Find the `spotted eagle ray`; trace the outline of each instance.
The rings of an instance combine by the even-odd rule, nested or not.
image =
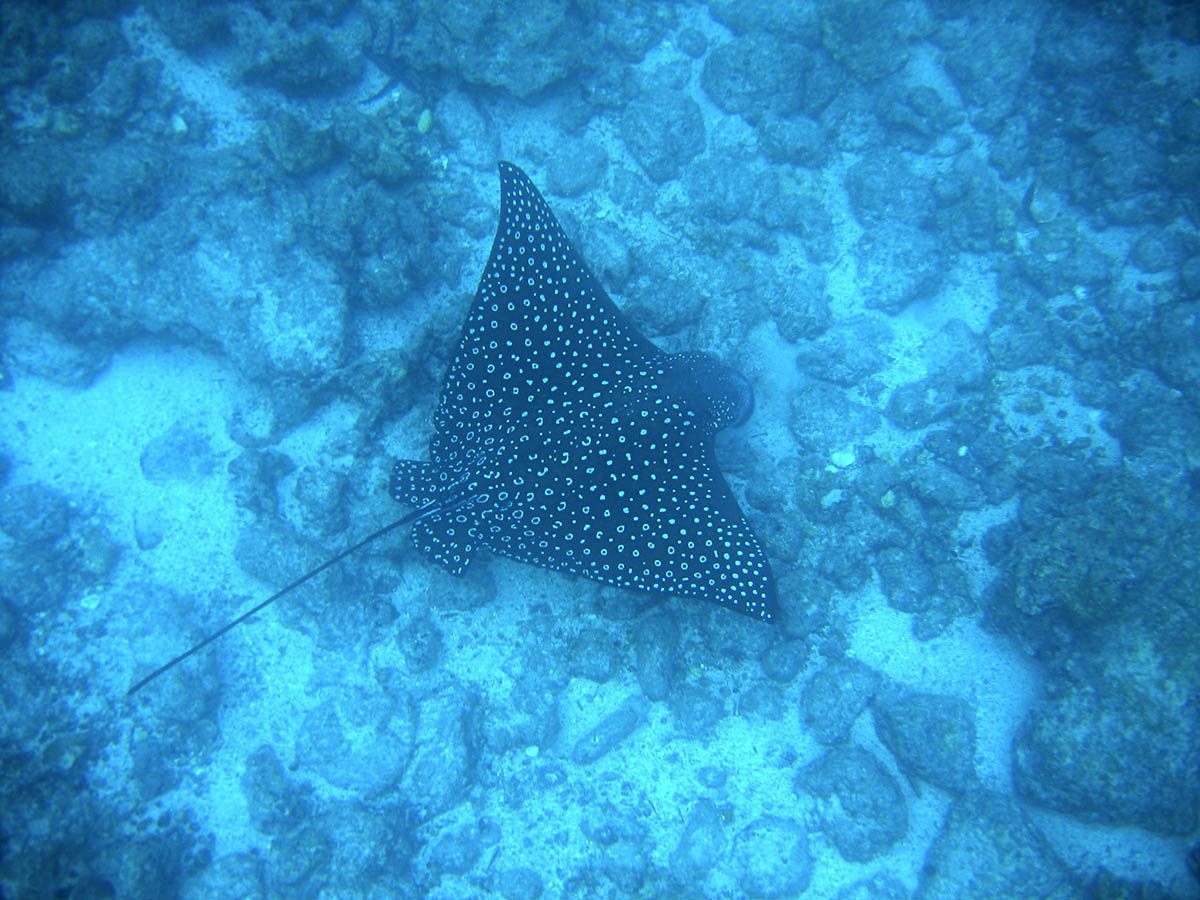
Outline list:
[[[458,575],[480,547],[521,562],[571,573],[611,585],[710,600],[768,622],[778,614],[776,585],[769,563],[716,464],[712,438],[720,429],[744,423],[752,408],[752,391],[746,379],[703,353],[665,353],[640,334],[615,305],[573,247],[542,196],[525,173],[510,162],[500,162],[501,202],[497,233],[435,411],[430,462],[398,460],[389,483],[393,498],[416,508],[313,569],[130,687],[129,695],[317,574],[400,526],[412,523],[412,539],[420,554]]]

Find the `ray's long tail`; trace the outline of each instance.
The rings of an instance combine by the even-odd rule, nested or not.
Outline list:
[[[207,646],[226,633],[255,615],[274,602],[362,548],[402,526],[416,521],[439,510],[440,503],[431,501],[383,527],[304,574],[255,606],[156,669],[132,685],[125,696],[132,695],[163,674]]]

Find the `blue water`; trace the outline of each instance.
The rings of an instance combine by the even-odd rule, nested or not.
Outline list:
[[[5,5],[0,160],[0,698],[0,897],[861,898],[1200,897],[1200,231],[1200,16],[1186,3],[756,3],[292,3]],[[500,159],[527,172],[598,279],[635,328],[666,351],[709,353],[754,388],[750,421],[717,434],[714,455],[777,577],[781,619],[768,625],[716,604],[611,587],[479,551],[459,577],[419,553],[401,529],[333,567],[127,697],[131,685],[293,580],[408,511],[387,496],[393,458],[427,459],[438,395],[497,228]]]

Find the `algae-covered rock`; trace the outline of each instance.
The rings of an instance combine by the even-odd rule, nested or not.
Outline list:
[[[735,836],[733,844],[733,855],[739,871],[739,886],[746,898],[763,900],[780,900],[798,895],[807,889],[812,877],[813,863],[810,855],[806,828],[796,819],[767,815],[754,820]]]
[[[813,730],[818,741],[828,745],[839,743],[847,739],[853,723],[867,706],[879,688],[881,679],[876,672],[857,660],[843,658],[832,661],[814,676],[805,687],[802,696],[802,714],[805,724]]]
[[[473,85],[502,89],[519,98],[526,98],[584,68],[588,60],[594,60],[600,35],[588,29],[588,21],[574,5],[564,0],[518,0],[501,8],[483,0],[447,4],[436,0],[399,4],[375,1],[367,6],[377,33],[373,52],[402,67],[430,74],[451,75]]]
[[[306,714],[296,744],[296,762],[301,771],[317,775],[336,787],[352,791],[366,798],[376,797],[395,787],[407,769],[416,739],[417,725],[413,711],[405,703],[397,703],[375,691],[341,688],[328,691],[324,699]]]
[[[594,762],[604,756],[635,731],[644,722],[648,705],[642,697],[631,697],[615,710],[603,718],[590,730],[578,740],[572,752],[572,761],[584,765]]]
[[[704,150],[705,142],[704,120],[699,105],[685,93],[664,88],[653,88],[630,102],[621,117],[621,136],[630,153],[654,181],[661,183],[678,177],[683,167]]]
[[[917,228],[928,220],[933,211],[933,198],[932,183],[913,169],[905,155],[894,149],[882,149],[869,152],[847,170],[846,186],[856,218],[866,228],[881,226],[890,227],[899,223]]]
[[[267,120],[266,141],[267,148],[284,170],[291,175],[301,176],[310,174],[323,168],[333,161],[336,149],[332,131],[329,127],[315,127],[307,120],[287,110],[281,110]]]
[[[827,454],[862,441],[880,425],[881,417],[877,410],[852,398],[848,392],[823,382],[811,381],[795,392],[792,398],[790,426],[792,434],[799,445],[818,453]]]
[[[876,733],[907,775],[923,779],[952,793],[960,793],[978,784],[975,770],[976,736],[974,710],[962,698],[897,690],[881,692],[873,701],[872,708]]]
[[[727,841],[721,814],[711,800],[705,798],[698,801],[690,813],[675,849],[670,856],[670,869],[673,876],[684,884],[691,884],[700,880],[712,869],[724,851]]]
[[[1154,636],[1139,628],[1126,626],[1091,657],[1073,654],[1072,671],[1091,673],[1086,681],[1060,674],[1048,686],[1049,696],[1035,704],[1020,727],[1013,743],[1014,779],[1019,795],[1032,802],[1087,821],[1116,825],[1133,825],[1164,835],[1187,835],[1200,823],[1200,724],[1194,712],[1194,698],[1200,694],[1200,653],[1186,631],[1173,637]]]
[[[291,29],[267,30],[259,35],[261,42],[243,71],[243,77],[248,83],[265,85],[291,97],[301,98],[337,92],[355,83],[361,78],[364,68],[363,58],[328,35],[316,32],[298,33]]]
[[[588,139],[566,139],[557,144],[548,162],[546,173],[546,191],[566,197],[576,197],[599,186],[604,176],[608,163],[608,157],[602,145]]]
[[[600,683],[607,682],[616,672],[620,656],[616,637],[600,629],[589,628],[581,631],[574,641],[568,654],[570,673],[573,677],[582,677]]]
[[[52,609],[68,610],[89,591],[104,583],[119,561],[121,549],[108,535],[99,515],[88,515],[89,510],[73,508],[69,499],[43,484],[29,483],[8,488],[0,494],[0,528],[12,541],[9,551],[0,556],[0,576],[6,599],[17,612],[27,615]]]
[[[834,58],[864,80],[875,80],[897,71],[905,65],[910,55],[904,32],[905,14],[901,5],[878,0],[853,0],[826,7],[822,18],[823,44]]]
[[[638,680],[644,694],[651,700],[662,700],[667,697],[676,679],[679,627],[672,616],[665,614],[644,619],[639,625],[634,638],[635,666]]]
[[[285,833],[308,821],[313,814],[314,804],[312,786],[289,776],[272,748],[264,743],[247,758],[241,782],[251,823],[259,830],[267,834]]]
[[[927,230],[889,219],[886,223],[880,222],[880,227],[869,227],[856,242],[857,278],[867,306],[893,315],[900,312],[913,301],[932,296],[941,290],[949,264],[943,244]]]
[[[809,794],[821,800],[818,809],[824,830],[845,860],[858,863],[867,862],[886,851],[907,834],[908,812],[904,797],[896,780],[871,753],[858,747],[848,746],[831,749],[802,769],[795,782],[795,789]]]
[[[1071,900],[1075,896],[1067,870],[1044,836],[1017,802],[1010,797],[978,790],[963,796],[952,805],[940,832],[927,852],[916,894],[916,900],[991,900],[998,897],[1033,897]]]
[[[701,85],[710,99],[727,112],[741,115],[751,121],[755,121],[768,112],[782,117],[798,112],[803,108],[805,78],[804,55],[768,34],[757,33],[738,37],[714,47],[707,56],[701,76]]]
[[[461,800],[473,782],[479,752],[476,717],[478,712],[478,699],[463,688],[453,687],[421,700],[416,709],[416,729],[414,733],[411,759],[405,771],[401,786],[406,801],[413,809],[417,821],[424,822],[449,809]]]

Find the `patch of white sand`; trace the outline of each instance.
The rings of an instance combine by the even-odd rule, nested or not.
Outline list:
[[[1040,675],[1032,664],[971,621],[959,620],[940,637],[920,643],[911,633],[911,616],[890,608],[882,596],[874,596],[871,603],[863,604],[851,629],[851,655],[902,684],[924,692],[955,696],[969,701],[976,710],[977,746],[977,770],[985,787],[1007,793],[1012,789],[1010,749],[1016,726],[1039,694]]]
[[[81,502],[96,502],[114,540],[129,550],[122,564],[136,566],[143,576],[176,589],[199,591],[228,588],[226,567],[212,565],[212,560],[229,555],[237,530],[237,505],[229,487],[226,464],[241,449],[227,436],[226,425],[234,407],[238,381],[226,365],[197,351],[146,344],[133,345],[115,355],[109,367],[89,386],[81,390],[18,374],[12,391],[0,393],[0,438],[14,462],[11,483],[39,482]],[[141,457],[148,444],[180,423],[206,436],[212,447],[213,471],[201,477],[150,482],[141,471]],[[147,550],[138,550],[134,526],[139,517],[152,517],[162,535],[161,543]]]

